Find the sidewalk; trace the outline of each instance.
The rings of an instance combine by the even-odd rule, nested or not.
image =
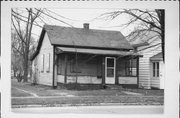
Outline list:
[[[67,113],[84,114],[162,114],[163,112],[163,106],[82,106],[80,107],[55,107],[37,108],[14,108],[13,107],[12,112],[21,113],[35,113],[52,114],[58,114]]]

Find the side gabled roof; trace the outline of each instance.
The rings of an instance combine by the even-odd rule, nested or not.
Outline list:
[[[31,58],[32,61],[35,58],[39,52],[40,48],[41,47],[45,32],[47,32],[47,34],[49,38],[51,44],[54,45],[68,47],[77,47],[82,48],[80,47],[87,48],[92,48],[105,49],[124,50],[132,50],[133,48],[130,44],[125,38],[119,31],[115,31],[99,30],[89,29],[79,28],[65,27],[50,25],[44,25],[38,44],[37,50]]]
[[[81,47],[81,46],[86,47],[93,47],[102,48],[125,49],[129,49],[127,50],[133,49],[132,47],[122,34],[118,31],[113,31],[99,30],[89,29],[79,28],[63,27],[59,26],[45,25],[44,27],[49,37],[50,41],[52,45],[74,46],[74,45],[78,47],[78,46]]]

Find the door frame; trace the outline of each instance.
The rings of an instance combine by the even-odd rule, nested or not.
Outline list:
[[[116,58],[114,57],[105,57],[105,84],[115,84],[116,74]],[[114,73],[114,77],[107,77],[107,67],[108,69],[107,64],[107,60],[109,59],[113,59],[114,61],[114,68],[113,66]],[[113,79],[113,81],[112,82],[108,82],[108,79]]]
[[[152,81],[156,82],[155,81],[159,83],[159,85],[154,88],[163,89],[164,89],[164,80],[163,73],[164,75],[163,68],[162,63],[163,65],[162,61],[157,60],[153,60],[152,62],[151,60],[151,67],[150,65],[151,69],[150,70],[151,72],[150,77],[151,75],[150,79],[151,77],[151,84],[152,84]],[[155,63],[155,77],[153,75],[153,63]],[[159,63],[159,67],[158,70],[159,68],[158,73],[158,77],[157,74],[157,69],[156,71],[157,67],[157,64],[156,63]],[[155,87],[153,86],[151,85],[151,86],[151,87]]]

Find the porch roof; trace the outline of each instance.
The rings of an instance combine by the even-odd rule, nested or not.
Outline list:
[[[100,49],[90,49],[84,48],[86,49],[82,48],[78,48],[64,47],[56,47],[59,49],[58,53],[72,52],[76,53],[75,52],[87,54],[91,54],[102,55],[116,55],[121,56],[119,55],[126,56],[130,55],[139,56],[137,55],[141,56],[137,53],[132,52],[134,51],[126,51],[114,50]]]
[[[163,60],[162,56],[162,52],[159,53],[155,55],[150,58],[151,61],[162,61]]]

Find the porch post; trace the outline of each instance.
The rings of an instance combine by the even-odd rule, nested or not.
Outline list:
[[[119,83],[118,75],[117,72],[118,72],[117,69],[117,65],[118,61],[117,63],[118,59],[116,58],[115,73],[115,84],[118,85]]]
[[[136,61],[136,65],[137,63],[136,68],[137,81],[138,89],[139,87],[139,56],[137,56]]]
[[[105,58],[106,57],[102,56],[102,85],[105,85]]]
[[[56,81],[57,77],[57,64],[56,66],[57,57],[55,53],[55,46],[53,46],[53,80],[52,85],[53,83],[53,88],[56,89],[57,87],[57,79]]]
[[[66,85],[67,81],[67,54],[65,54],[65,61],[64,59],[65,63],[64,76],[64,82]]]

